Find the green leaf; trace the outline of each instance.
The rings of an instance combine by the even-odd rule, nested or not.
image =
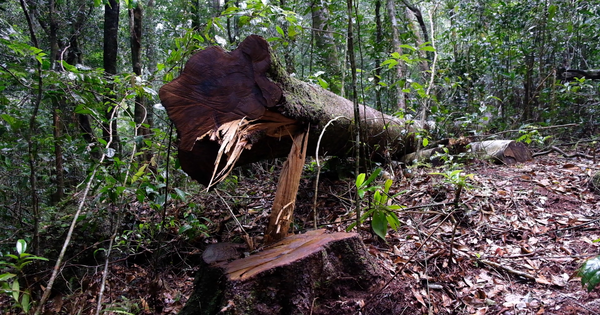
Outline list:
[[[276,31],[283,37],[285,36],[284,33],[283,29],[279,26],[276,26]]]
[[[382,169],[383,168],[378,168],[374,170],[373,174],[365,181],[363,185],[365,186],[368,185],[375,180],[380,173],[381,173]]]
[[[3,273],[5,274],[0,274],[0,282],[3,282],[16,276],[16,274],[8,273]]]
[[[404,45],[399,45],[400,48],[408,49],[412,51],[416,51],[416,48],[409,45],[403,44]]]
[[[8,123],[14,131],[18,131],[22,125],[22,122],[14,117],[7,114],[2,114],[0,117]]]
[[[293,39],[299,34],[296,27],[290,25],[288,28],[288,37],[292,39]]]
[[[422,145],[423,143],[423,147],[427,147],[428,143],[429,143],[429,139],[427,138],[423,138]]]
[[[398,64],[398,61],[394,59],[386,59],[388,60],[383,61],[381,65],[383,66],[388,65],[388,69],[390,69],[392,68]]]
[[[34,256],[29,256],[31,257],[26,257],[25,260],[37,260],[48,261],[48,259],[44,257]]]
[[[548,8],[548,19],[552,19],[555,15],[558,8],[558,6],[556,5],[550,5]]]
[[[180,227],[178,232],[180,233],[178,234],[182,234],[189,230],[190,230],[194,227],[190,226],[192,225],[186,224]]]
[[[600,282],[600,256],[597,257],[587,260],[578,271],[577,275],[581,277],[581,282],[583,287],[587,285],[587,289],[590,293]]]
[[[28,292],[24,292],[20,303],[22,308],[25,313],[28,313],[29,310],[31,305],[30,304],[30,296]]]
[[[66,69],[65,70],[75,73],[79,73],[79,68],[78,70],[75,66],[68,64],[65,60],[61,61],[62,66]]]
[[[393,183],[393,180],[391,179],[387,179],[384,185],[384,192],[387,193],[389,192],[389,190],[391,187]]]
[[[186,199],[186,193],[183,191],[177,188],[174,188],[180,200],[185,201]]]
[[[132,184],[136,182],[145,172],[146,168],[148,167],[148,163],[143,164],[138,170],[132,177],[131,182]]]
[[[19,282],[15,280],[12,284],[12,289],[11,287],[12,293],[12,295],[14,299],[18,302],[19,300],[19,293],[20,287]]]
[[[382,211],[375,211],[373,214],[372,221],[371,225],[374,232],[380,237],[384,240],[385,240],[385,236],[387,235],[387,228],[388,222],[386,218],[386,214]]]
[[[398,228],[400,225],[401,224],[398,218],[395,213],[391,212],[386,216],[387,220],[388,224],[389,222],[390,227],[396,231],[398,230]]]
[[[381,194],[379,190],[377,190],[373,196],[373,198],[374,204],[379,205],[384,204],[384,201],[382,200],[383,196]]]
[[[27,244],[25,240],[21,239],[20,238],[17,242],[16,247],[17,252],[19,255],[24,254],[27,248]]]
[[[317,79],[319,86],[320,86],[324,89],[328,89],[329,85],[326,81],[319,77],[317,77]]]
[[[363,187],[361,186],[363,185],[366,175],[365,173],[362,173],[358,175],[356,179],[356,183],[355,184],[357,188]]]

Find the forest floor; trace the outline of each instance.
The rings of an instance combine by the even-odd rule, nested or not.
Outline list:
[[[600,169],[599,162],[581,158],[567,158],[551,153],[524,164],[510,166],[493,164],[483,161],[472,161],[461,166],[464,174],[474,174],[469,181],[470,187],[461,193],[461,207],[450,216],[453,209],[454,187],[443,181],[443,176],[430,174],[444,170],[428,168],[395,169],[396,176],[390,194],[405,191],[394,200],[394,204],[406,206],[397,214],[402,224],[397,231],[390,230],[385,242],[372,233],[367,221],[360,232],[371,255],[393,279],[381,292],[339,302],[335,308],[346,314],[357,314],[362,305],[362,315],[376,309],[396,309],[399,314],[600,314],[600,296],[596,290],[588,293],[576,275],[577,270],[585,260],[599,254],[600,224],[600,194],[593,192],[589,184],[591,175]],[[265,228],[276,187],[277,164],[269,169],[262,164],[252,166],[252,176],[243,176],[241,171],[226,186],[210,193],[201,193],[193,197],[193,203],[204,205],[202,216],[210,220],[209,236],[183,242],[179,236],[162,241],[171,253],[171,262],[156,269],[147,259],[124,259],[111,264],[104,298],[107,314],[176,314],[182,308],[192,291],[194,276],[205,246],[218,242],[241,242],[246,232],[258,244]],[[334,231],[345,231],[355,216],[352,203],[354,179],[333,180],[321,175],[318,194],[319,227]],[[102,268],[98,268],[97,272],[84,281],[80,279],[81,288],[68,295],[56,295],[47,305],[48,314],[93,314]],[[307,171],[301,181],[296,210],[296,234],[312,228],[315,172]],[[139,220],[155,220],[159,213],[139,210]],[[185,204],[168,210],[185,212]],[[234,212],[245,232],[232,218],[230,211]]]

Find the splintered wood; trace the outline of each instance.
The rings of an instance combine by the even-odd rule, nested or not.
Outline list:
[[[293,212],[295,208],[296,195],[298,191],[300,179],[305,161],[308,138],[308,131],[295,136],[293,140],[293,144],[287,159],[282,168],[274,201],[269,223],[265,233],[265,244],[269,244],[285,238],[288,234],[289,227],[293,219]]]
[[[296,121],[288,118],[278,113],[267,111],[258,120],[248,120],[244,118],[221,124],[218,129],[209,131],[197,138],[197,141],[207,137],[212,141],[218,142],[220,145],[214,164],[214,169],[209,183],[207,189],[215,185],[219,182],[226,178],[233,168],[244,150],[251,149],[253,136],[258,133],[275,138],[280,138],[286,136],[290,136],[297,131]],[[218,167],[225,155],[227,157],[225,166],[221,168]]]

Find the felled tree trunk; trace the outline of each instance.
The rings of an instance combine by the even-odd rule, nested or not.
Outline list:
[[[508,165],[530,161],[533,159],[531,152],[525,144],[511,140],[493,140],[477,142],[471,142],[466,138],[460,138],[455,140],[451,139],[442,146],[416,151],[402,157],[401,161],[408,164],[413,163],[417,161],[425,163],[430,163],[434,166],[442,165],[444,161],[435,155],[437,154],[446,154],[455,155],[466,152],[470,152],[482,159],[490,159],[496,162]]]
[[[470,145],[470,151],[485,158],[491,158],[498,162],[509,165],[517,163],[521,163],[532,160],[532,153],[525,144],[511,140],[488,140],[490,141],[472,142]]]
[[[362,303],[382,284],[386,274],[374,263],[357,233],[340,233],[326,234],[324,230],[316,230],[304,234],[291,236],[263,251],[248,257],[228,262],[213,263],[200,269],[196,277],[194,291],[179,315],[212,314],[358,314]]]
[[[300,81],[288,75],[271,50],[267,42],[261,37],[254,35],[245,39],[236,50],[228,52],[217,46],[208,48],[192,56],[179,77],[161,88],[160,97],[169,116],[176,126],[180,141],[178,147],[182,169],[198,182],[208,186],[225,177],[234,166],[271,158],[288,156],[295,136],[309,129],[308,154],[314,155],[318,139],[325,125],[333,118],[342,117],[327,129],[322,139],[319,154],[345,156],[352,150],[353,106],[352,102],[317,86]],[[408,126],[403,120],[384,114],[366,106],[361,108],[361,122],[366,133],[362,136],[366,144],[384,154],[390,149],[391,155],[402,155],[413,146],[408,135],[414,125]]]
[[[563,69],[559,71],[558,75],[561,80],[570,81],[572,81],[578,78],[583,78],[591,80],[599,80],[600,78],[600,70],[589,70],[569,69]]]

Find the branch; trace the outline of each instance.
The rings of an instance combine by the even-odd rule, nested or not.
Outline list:
[[[556,146],[552,146],[549,150],[533,153],[532,156],[534,157],[548,154],[555,151],[561,154],[565,157],[568,158],[581,157],[589,159],[593,159],[593,156],[588,155],[584,153],[577,152],[572,154],[568,154],[561,149]]]
[[[578,126],[580,125],[577,123],[570,123],[572,124],[557,125],[551,126],[547,126],[533,127],[526,129],[507,130],[488,135],[475,135],[470,137],[477,138],[489,138],[500,135],[508,133],[517,132],[527,131],[542,130],[551,129],[562,128]]]

